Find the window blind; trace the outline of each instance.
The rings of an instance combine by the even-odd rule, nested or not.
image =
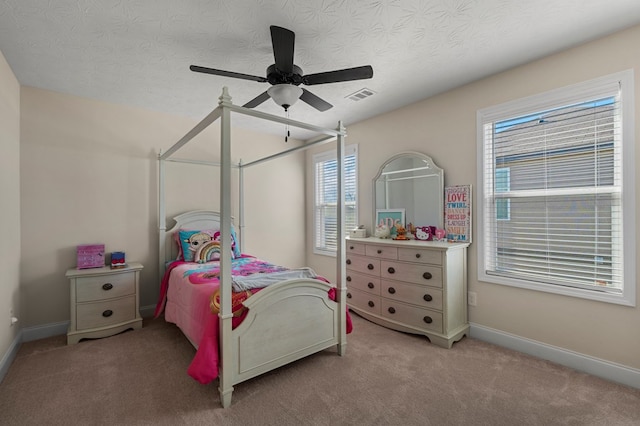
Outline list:
[[[338,238],[337,231],[338,220],[337,211],[338,192],[337,179],[337,161],[334,153],[314,156],[315,172],[315,210],[314,214],[315,228],[315,251],[328,254],[335,253],[337,249]],[[348,230],[355,228],[357,223],[357,158],[355,146],[347,146],[345,150],[344,173],[343,177],[345,190],[345,235],[339,237],[346,238]]]
[[[622,156],[620,99],[617,87],[607,95],[545,109],[514,117],[501,117],[483,122],[484,156],[484,266],[486,274],[541,283],[620,293],[623,287],[622,202]]]

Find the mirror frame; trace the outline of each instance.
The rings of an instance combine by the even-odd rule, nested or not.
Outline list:
[[[377,217],[376,213],[377,207],[377,190],[376,182],[381,177],[385,167],[395,160],[405,157],[415,157],[426,162],[428,164],[428,168],[432,170],[434,175],[439,175],[440,180],[439,191],[440,192],[439,197],[440,206],[439,210],[441,213],[437,224],[432,224],[444,230],[444,170],[436,165],[431,157],[423,153],[412,151],[404,151],[393,156],[386,160],[380,167],[377,174],[372,180],[373,210],[372,231],[376,229],[377,223],[376,224]]]

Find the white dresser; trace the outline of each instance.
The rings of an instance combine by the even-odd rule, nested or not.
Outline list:
[[[67,271],[66,276],[70,281],[70,324],[67,336],[67,344],[76,344],[83,338],[98,338],[110,336],[131,328],[138,329],[142,327],[142,319],[139,312],[139,276],[143,266],[138,263],[129,263],[127,267],[120,269],[113,269],[109,266],[92,269],[71,269]]]
[[[424,335],[434,344],[447,348],[468,333],[469,327],[467,313],[467,248],[469,244],[409,240],[399,241],[371,237],[367,238],[346,238],[347,302],[350,309],[361,316],[386,327],[405,332]]]

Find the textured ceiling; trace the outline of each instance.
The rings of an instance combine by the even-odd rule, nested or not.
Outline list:
[[[269,84],[190,72],[190,64],[262,76],[274,61],[269,26],[278,25],[296,32],[294,62],[307,74],[371,64],[374,70],[373,79],[311,86],[306,88],[335,106],[323,113],[301,102],[290,108],[290,118],[333,128],[340,119],[347,125],[406,105],[452,88],[640,22],[640,0],[294,0],[3,0],[0,4],[0,48],[21,84],[55,91],[201,119],[215,107],[223,86],[227,86],[235,104],[242,105],[267,89]],[[235,119],[233,124],[262,131],[283,132],[281,126],[271,126],[253,119]],[[345,98],[364,87],[376,93],[358,103]],[[269,100],[256,109],[284,116],[284,111]]]

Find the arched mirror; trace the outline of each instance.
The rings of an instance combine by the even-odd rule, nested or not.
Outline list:
[[[376,224],[376,209],[405,209],[405,224],[411,223],[417,226],[434,226],[444,229],[444,171],[436,165],[429,156],[415,152],[406,152],[395,155],[382,165],[373,181],[374,195],[374,228]]]

